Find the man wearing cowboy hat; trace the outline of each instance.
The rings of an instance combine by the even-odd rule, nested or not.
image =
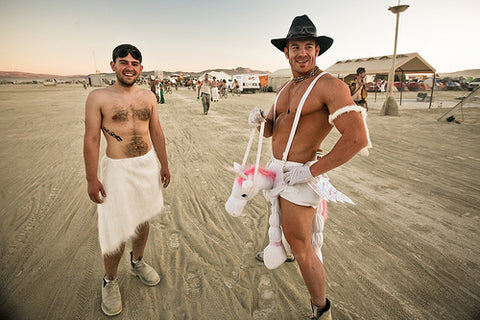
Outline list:
[[[323,223],[326,217],[322,217],[322,197],[315,192],[311,182],[323,174],[345,163],[364,148],[371,146],[365,120],[365,109],[354,104],[349,89],[345,83],[322,71],[316,65],[316,58],[329,49],[333,42],[332,38],[325,36],[317,36],[316,27],[306,15],[295,17],[286,37],[271,40],[272,44],[284,53],[289,62],[294,78],[285,84],[277,94],[276,100],[267,116],[257,107],[250,112],[249,121],[250,126],[258,126],[265,120],[265,137],[272,137],[272,146],[273,156],[268,165],[270,169],[283,171],[283,178],[274,188],[279,190],[277,198],[280,205],[282,231],[300,268],[301,273],[311,297],[312,319],[331,319],[330,302],[326,297],[326,284],[321,252]],[[334,127],[341,133],[341,137],[329,153],[317,160],[316,153],[325,138]],[[300,112],[296,120],[297,108]],[[291,129],[296,126],[296,130]]]

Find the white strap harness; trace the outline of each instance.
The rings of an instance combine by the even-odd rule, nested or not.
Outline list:
[[[287,160],[289,151],[293,142],[293,140],[299,121],[304,104],[308,96],[316,83],[320,77],[328,72],[322,72],[313,80],[305,92],[301,99],[295,115],[294,122],[292,126],[289,138],[283,156],[282,160],[283,162],[282,167],[284,166]],[[256,179],[260,162],[261,151],[263,139],[264,130],[265,122],[262,122],[260,127],[259,134],[256,162],[255,161],[254,181]],[[255,132],[256,128],[252,128],[249,140],[245,154],[242,163],[242,168],[245,168],[246,162],[252,145]],[[276,114],[276,105],[279,97],[282,92],[291,82],[288,82],[279,92],[276,97],[274,104],[273,124],[275,122]]]
[[[287,160],[289,151],[291,147],[293,140],[299,121],[304,104],[311,91],[318,80],[322,76],[328,72],[324,71],[317,76],[310,84],[301,99],[295,115],[294,122],[292,126],[290,134],[282,159],[283,162],[282,167],[284,166]],[[291,83],[289,82],[279,93],[275,101],[273,118],[275,119],[276,115],[276,105],[278,98],[283,90],[285,88]]]

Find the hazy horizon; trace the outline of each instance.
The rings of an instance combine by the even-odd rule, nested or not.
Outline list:
[[[269,0],[261,1],[244,0],[234,6],[225,1],[213,0],[201,5],[193,1],[159,1],[139,0],[135,2],[120,0],[114,3],[87,0],[80,2],[18,0],[14,2],[0,2],[0,40],[4,45],[0,53],[0,70],[63,75],[91,74],[97,71],[110,72],[109,64],[113,48],[120,43],[132,43],[142,51],[144,70],[160,70],[198,72],[209,69],[232,69],[240,66],[258,70],[272,71],[290,67],[283,53],[271,45],[270,39],[285,37],[293,18],[298,15],[307,14],[316,25],[318,35],[328,35],[334,39],[333,47],[317,59],[318,66],[324,70],[339,60],[393,54],[396,18],[387,8],[398,4],[398,0],[371,0],[367,2],[349,1],[338,2]],[[455,2],[444,0],[428,0],[422,1],[402,0],[401,4],[411,5],[400,17],[397,54],[417,52],[438,71],[445,72],[480,68],[478,53],[473,39],[477,39],[480,29],[476,16],[480,9],[480,1],[460,0]]]

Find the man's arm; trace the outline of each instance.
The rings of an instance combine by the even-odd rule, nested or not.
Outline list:
[[[88,184],[88,193],[91,200],[96,203],[102,203],[103,201],[99,194],[103,197],[107,196],[103,187],[97,176],[98,166],[99,150],[101,135],[100,136],[102,117],[98,97],[100,92],[96,90],[88,95],[85,108],[85,123],[84,146],[84,158],[87,182]]]
[[[273,122],[274,124],[273,106],[272,106],[266,118],[264,119],[266,120],[264,130],[264,137],[268,138],[272,136],[273,134]]]
[[[197,95],[197,99],[200,95],[200,90],[203,83],[203,81],[201,81],[198,86]]]
[[[357,154],[361,150],[369,145],[369,140],[365,123],[360,112],[350,111],[341,114],[338,118],[334,120],[334,124],[341,136],[331,151],[310,167],[311,175],[316,176],[329,171],[345,163]],[[350,95],[349,88],[344,83],[337,79],[333,78],[328,81],[324,92],[330,92],[325,96],[324,100],[331,114],[344,107],[355,105]]]
[[[152,100],[152,111],[149,126],[150,136],[154,147],[160,162],[161,166],[161,170],[160,174],[164,189],[169,185],[170,179],[170,174],[168,166],[168,162],[166,149],[165,138],[163,131],[160,124],[157,108],[156,101]]]
[[[266,123],[265,121],[264,136],[266,138],[270,137],[273,135],[274,119],[274,105],[272,105],[268,114],[266,118],[265,117]],[[281,86],[278,91],[277,94],[278,95],[282,89],[290,83],[288,82],[287,82]]]

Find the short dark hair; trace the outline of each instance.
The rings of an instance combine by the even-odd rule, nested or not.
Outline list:
[[[359,67],[359,69],[358,67],[356,71],[357,75],[358,75],[367,71],[365,69],[364,67]]]
[[[134,46],[130,44],[122,44],[118,46],[113,50],[112,55],[112,61],[115,62],[116,58],[121,58],[125,57],[129,54],[135,59],[139,61],[141,64],[142,60],[142,55],[140,51]]]

